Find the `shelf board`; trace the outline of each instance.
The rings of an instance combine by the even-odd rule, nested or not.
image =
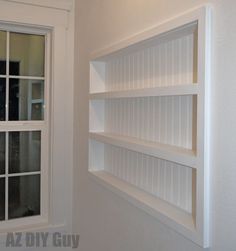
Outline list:
[[[137,139],[138,138],[117,135],[113,134],[98,132],[100,133],[90,132],[90,139],[120,147],[137,152],[152,156],[169,161],[193,168],[196,168],[197,164],[197,158],[194,151],[179,147],[149,141]]]
[[[192,214],[178,208],[171,204],[140,189],[112,175],[107,172],[102,170],[96,171],[90,170],[89,175],[99,183],[118,195],[127,200],[135,206],[142,209],[147,213],[155,217],[163,223],[171,227],[177,231],[187,236],[191,239],[194,239],[195,231],[195,227],[194,220]]]
[[[162,96],[172,96],[179,95],[177,96],[184,95],[197,95],[199,92],[199,85],[197,84],[188,84],[184,85],[173,86],[161,87],[143,88],[137,89],[123,90],[119,91],[115,91],[96,93],[92,93],[89,95],[91,100],[92,99],[103,99],[124,98],[141,97]]]

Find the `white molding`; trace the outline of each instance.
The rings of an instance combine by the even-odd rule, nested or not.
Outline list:
[[[117,91],[103,92],[91,93],[89,96],[91,101],[92,100],[104,99],[123,98],[136,97],[140,97],[169,96],[190,95],[197,95],[198,93],[198,88],[199,88],[198,84],[188,84],[186,85],[173,86],[161,87],[144,88],[136,89],[125,90]]]
[[[0,18],[1,26],[6,28],[10,27],[15,26],[16,31],[23,32],[24,29],[27,29],[29,33],[35,31],[35,29],[44,30],[44,35],[46,30],[52,30],[56,26],[63,26],[68,28],[68,15],[73,14],[73,11],[70,12],[61,10],[60,9],[50,8],[29,4],[24,4],[16,1],[0,0],[1,7],[0,10]],[[11,17],[14,16],[14,18]]]
[[[72,9],[73,4],[73,0],[42,0],[38,1],[32,0],[0,0],[3,1],[15,3],[26,5],[30,5],[34,6],[50,8],[55,9],[67,11],[71,11]]]

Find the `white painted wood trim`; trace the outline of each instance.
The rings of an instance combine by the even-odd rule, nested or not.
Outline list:
[[[40,31],[44,30],[41,35],[45,35],[49,31],[53,30],[54,27],[59,26],[63,26],[68,28],[69,22],[69,16],[74,13],[71,10],[70,12],[51,8],[37,6],[37,5],[24,4],[17,2],[5,0],[0,0],[1,8],[0,10],[1,14],[0,20],[1,22],[0,27],[8,30],[8,27],[13,28],[12,24],[14,24],[14,31],[19,32],[27,32],[34,34],[35,32],[38,34],[37,28]],[[25,15],[25,13],[32,13],[33,11],[33,15]],[[14,22],[12,17],[12,16],[14,16]]]
[[[210,8],[206,8],[202,14],[202,18],[199,19],[198,32],[199,36],[198,37],[198,78],[200,86],[199,93],[197,111],[198,109],[198,120],[197,124],[198,132],[197,142],[198,162],[198,166],[201,167],[197,173],[196,196],[196,228],[203,237],[203,247],[209,247],[210,243],[210,221],[209,217],[210,195],[210,139],[211,109],[210,105],[211,91],[211,20],[212,20]]]
[[[42,0],[38,1],[32,0],[0,0],[2,1],[11,2],[20,4],[36,6],[41,7],[51,8],[61,10],[67,11],[71,11],[72,9],[73,1],[67,0]]]
[[[33,172],[26,172],[14,174],[14,173],[6,175],[9,177],[17,177],[26,176],[37,175],[41,174],[41,171],[37,171]]]
[[[199,87],[198,84],[190,84],[186,85],[162,87],[144,88],[118,91],[91,93],[89,96],[91,100],[105,99],[122,98],[144,97],[161,96],[169,96],[190,95],[196,95],[200,92],[198,91]]]

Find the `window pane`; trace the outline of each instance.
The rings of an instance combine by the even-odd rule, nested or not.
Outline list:
[[[1,58],[0,63],[0,74],[2,75],[6,75],[6,32],[2,31],[0,31],[0,60]]]
[[[10,61],[17,62],[19,63],[20,72],[19,73],[20,76],[44,76],[44,62],[45,54],[45,36],[16,33],[10,33]],[[14,69],[10,66],[10,75],[15,75]]]
[[[5,115],[6,111],[5,107],[6,101],[6,79],[2,78],[0,78],[0,121],[4,121],[5,119]]]
[[[5,174],[5,134],[4,132],[0,132],[0,175]]]
[[[40,215],[40,175],[29,175],[31,176],[11,177],[9,179],[9,219],[12,219],[22,217],[32,216],[36,215]]]
[[[34,120],[40,120],[42,118],[43,114],[43,104],[41,103],[34,103],[36,104],[32,104],[32,110],[31,119]]]
[[[9,132],[9,173],[18,173],[27,172],[40,171],[41,155],[41,132],[39,131],[24,132],[26,131],[22,132]]]
[[[5,178],[1,178],[0,181],[0,220],[5,220]]]
[[[26,80],[10,79],[9,84],[9,120],[43,120],[44,118],[44,81]]]
[[[10,61],[9,64],[11,66],[9,66],[11,70],[11,75],[19,76],[17,75],[19,75],[20,67],[20,62],[14,61]]]

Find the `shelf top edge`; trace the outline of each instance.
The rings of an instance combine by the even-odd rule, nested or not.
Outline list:
[[[168,96],[179,95],[179,96],[184,95],[194,95],[198,94],[199,84],[197,83],[193,83],[191,84],[187,84],[171,86],[162,86],[152,87],[140,88],[132,89],[116,90],[112,91],[94,92],[89,93],[89,96],[91,99],[104,96],[104,98],[112,98],[118,96],[127,95],[127,97],[129,97],[128,95],[136,97],[149,96]],[[142,92],[146,92],[147,93],[142,95]],[[152,91],[156,91],[160,93],[157,93]],[[150,93],[148,96],[148,92],[150,92]],[[168,91],[170,91],[169,95]],[[111,97],[108,96],[111,95]]]
[[[145,140],[137,139],[139,138],[130,137],[119,135],[109,133],[99,132],[89,132],[89,135],[90,139],[96,140],[100,140],[105,142],[106,140],[110,140],[126,143],[128,144],[139,145],[146,147],[155,148],[160,149],[158,150],[168,152],[170,151],[175,153],[176,154],[186,155],[186,157],[191,158],[197,159],[197,156],[195,151],[190,149],[187,149],[182,147],[155,142]],[[192,164],[193,165],[186,165],[187,167],[196,168],[196,166]]]

